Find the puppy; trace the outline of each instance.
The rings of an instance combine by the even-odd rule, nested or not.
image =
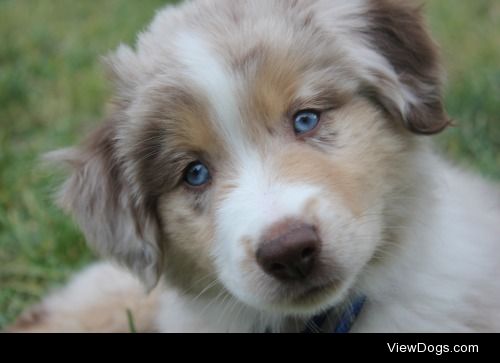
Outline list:
[[[135,50],[123,45],[106,60],[116,91],[108,117],[81,147],[55,152],[50,157],[71,167],[71,172],[59,195],[59,204],[73,215],[94,249],[130,271],[103,261],[82,272],[68,286],[23,315],[11,331],[127,331],[131,322],[139,331],[186,332],[287,332],[315,331],[392,332],[449,332],[500,331],[500,193],[498,188],[443,161],[433,150],[426,135],[439,133],[450,124],[441,100],[442,73],[435,45],[426,31],[419,9],[410,1],[376,0],[199,0],[161,9],[148,29],[139,36]]]

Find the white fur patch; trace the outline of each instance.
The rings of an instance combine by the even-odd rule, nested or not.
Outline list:
[[[301,220],[305,223],[314,223],[304,219],[303,213],[306,203],[315,197],[321,195],[321,189],[310,184],[283,182],[277,174],[272,170],[272,166],[260,157],[257,152],[249,153],[242,161],[241,167],[237,174],[238,178],[234,182],[237,186],[217,208],[216,217],[216,248],[214,252],[221,280],[229,287],[234,294],[247,303],[258,305],[256,298],[245,285],[246,281],[245,272],[241,268],[241,262],[250,257],[242,240],[247,239],[251,244],[254,251],[256,251],[263,232],[272,226],[287,219]]]

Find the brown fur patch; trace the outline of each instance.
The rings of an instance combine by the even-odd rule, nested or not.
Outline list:
[[[308,147],[297,147],[293,148],[287,148],[287,153],[277,160],[279,160],[278,172],[281,178],[290,182],[299,182],[323,187],[335,194],[340,194],[344,202],[354,215],[359,215],[362,210],[358,196],[358,188],[356,180],[349,170],[349,168],[344,168],[332,161],[327,156]]]
[[[165,244],[166,276],[169,282],[183,291],[191,295],[196,295],[215,279],[216,273],[210,257],[214,235],[214,225],[212,214],[207,210],[197,214],[189,200],[194,197],[180,189],[164,195],[160,202],[160,211],[166,223],[164,233],[166,237]],[[205,208],[209,208],[211,203],[204,201]]]
[[[421,134],[435,134],[446,128],[451,123],[445,113],[441,99],[441,71],[437,48],[425,28],[420,8],[410,1],[390,0],[370,0],[370,9],[367,14],[371,26],[364,33],[391,64],[397,73],[401,82],[409,87],[419,99],[419,104],[411,105],[409,111],[403,116],[406,125],[411,131]]]
[[[268,56],[258,66],[258,70],[250,85],[250,90],[248,98],[249,104],[247,111],[249,111],[248,119],[257,118],[269,127],[273,127],[268,123],[273,122],[281,121],[286,112],[286,108],[292,101],[297,89],[297,84],[300,80],[298,70],[290,62],[283,58],[273,55],[268,52]]]
[[[131,151],[130,156],[138,165],[137,176],[144,193],[154,200],[167,191],[171,190],[179,184],[184,170],[190,162],[200,159],[206,158],[206,155],[214,155],[220,149],[221,143],[210,124],[209,120],[210,116],[209,108],[204,101],[203,97],[196,97],[196,89],[188,90],[184,87],[168,87],[149,91],[150,108],[142,116],[142,123],[130,136]]]
[[[38,326],[42,326],[47,318],[49,318],[48,313],[42,306],[36,306],[25,312],[15,321],[13,325],[9,326],[6,331],[7,332],[25,331],[29,331]]]

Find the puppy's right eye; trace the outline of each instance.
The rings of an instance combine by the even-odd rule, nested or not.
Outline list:
[[[299,136],[307,134],[313,130],[318,126],[320,119],[320,115],[318,111],[312,110],[305,110],[297,112],[294,117],[293,123],[295,135]]]
[[[195,187],[200,187],[206,184],[211,180],[211,176],[209,171],[207,167],[203,163],[199,161],[195,161],[188,165],[185,171],[184,177],[184,181],[190,186]]]

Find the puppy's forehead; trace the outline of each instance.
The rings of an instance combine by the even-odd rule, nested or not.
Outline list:
[[[239,151],[246,153],[255,142],[263,142],[265,134],[271,134],[282,129],[287,117],[291,117],[290,112],[298,111],[301,101],[319,100],[318,94],[332,101],[340,99],[341,95],[328,79],[335,74],[330,57],[327,65],[310,61],[312,57],[321,58],[318,54],[307,54],[311,49],[288,46],[267,40],[249,40],[247,44],[238,44],[232,47],[230,42],[226,43],[210,41],[198,33],[185,32],[176,36],[175,47],[183,76],[192,88],[194,96],[202,99],[208,113],[206,117],[219,139],[229,146],[232,152]]]
[[[242,1],[237,8],[233,2],[209,3],[214,6],[193,6],[178,14],[174,12],[159,16],[148,33],[142,39],[142,53],[147,54],[154,45],[169,51],[156,59],[143,58],[152,66],[151,74],[162,74],[173,79],[175,84],[198,105],[198,112],[174,103],[166,116],[171,116],[172,108],[182,118],[168,117],[173,122],[169,129],[187,139],[187,144],[204,149],[216,145],[216,151],[227,150],[234,156],[248,154],[248,148],[254,149],[257,141],[259,150],[271,138],[265,137],[270,134],[284,133],[283,127],[294,113],[305,108],[324,108],[318,102],[327,99],[331,102],[342,98],[339,92],[354,88],[350,69],[343,53],[332,45],[332,39],[319,28],[305,3],[287,2]],[[200,133],[210,135],[211,145],[200,145],[192,136],[201,134],[194,128],[206,130]],[[205,143],[208,137],[196,137]],[[166,39],[162,37],[167,31],[169,35]],[[177,21],[176,14],[184,21]],[[181,15],[191,14],[190,18]]]

